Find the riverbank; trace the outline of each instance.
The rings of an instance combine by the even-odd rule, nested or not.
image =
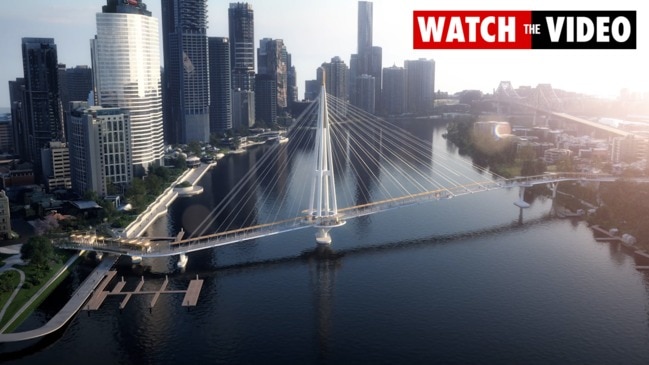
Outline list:
[[[179,192],[176,186],[186,182],[193,186],[212,168],[216,165],[216,161],[208,164],[202,164],[195,168],[188,169],[182,174],[167,188],[157,197],[155,201],[148,206],[144,211],[119,234],[123,237],[128,238],[138,237],[142,235],[156,219],[166,214],[168,208],[175,200],[179,196]]]
[[[81,251],[71,256],[65,263],[53,267],[51,271],[53,273],[48,280],[41,286],[37,286],[27,289],[22,287],[23,280],[20,285],[16,288],[15,293],[5,305],[3,315],[9,315],[8,320],[4,316],[1,322],[4,325],[0,329],[0,342],[3,342],[3,334],[14,330],[21,324],[70,273],[69,269],[74,265],[76,261],[85,251]],[[21,267],[21,271],[26,270]]]

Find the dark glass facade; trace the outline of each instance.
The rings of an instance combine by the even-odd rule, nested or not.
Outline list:
[[[42,164],[40,150],[48,145],[50,141],[63,139],[64,133],[62,119],[61,103],[59,93],[57,48],[53,38],[22,38],[22,51],[25,86],[24,102],[25,120],[27,140],[26,156],[21,157],[34,163],[34,169],[37,181],[40,181]]]
[[[210,95],[209,83],[208,38],[206,34],[207,24],[207,0],[162,0],[163,41],[165,74],[163,91],[164,95],[164,116],[168,143],[187,143],[191,141],[209,141],[210,127],[209,107]]]
[[[230,46],[228,37],[209,37],[209,61],[210,83],[210,129],[211,133],[222,133],[232,128],[232,96],[231,77],[230,54]]]

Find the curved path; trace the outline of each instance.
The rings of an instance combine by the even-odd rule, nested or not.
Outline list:
[[[11,271],[16,271],[19,273],[20,277],[20,281],[16,288],[11,295],[0,312],[0,322],[2,319],[6,311],[22,287],[24,283],[25,279],[25,275],[23,271],[15,268],[10,268],[2,270],[2,272]]]
[[[43,326],[39,328],[22,332],[12,333],[0,333],[0,343],[7,342],[14,342],[28,340],[44,336],[53,332],[61,328],[76,314],[83,304],[91,294],[93,290],[117,260],[117,256],[112,256],[104,255],[104,259],[84,281],[61,310]],[[64,266],[33,298],[34,300],[58,277],[74,262],[78,256],[74,255]],[[11,320],[0,332],[3,332],[8,326],[12,322],[34,301],[30,300]]]

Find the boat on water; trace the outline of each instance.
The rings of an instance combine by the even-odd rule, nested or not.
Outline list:
[[[138,264],[142,262],[142,257],[140,256],[131,256],[131,260],[133,264]]]

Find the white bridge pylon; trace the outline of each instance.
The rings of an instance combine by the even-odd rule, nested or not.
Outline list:
[[[317,229],[316,236],[316,243],[329,245],[332,241],[329,233],[330,229],[344,225],[346,223],[339,214],[337,207],[331,143],[330,129],[328,112],[324,70],[321,70],[323,76],[319,100],[317,126],[315,145],[315,170],[312,183],[310,205],[308,213],[310,218],[315,222],[313,226]]]

